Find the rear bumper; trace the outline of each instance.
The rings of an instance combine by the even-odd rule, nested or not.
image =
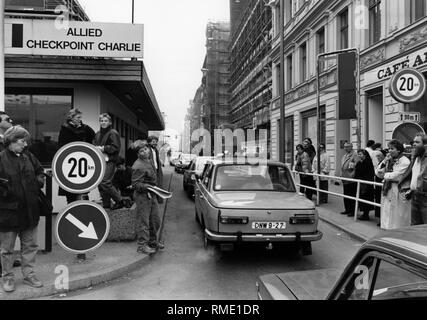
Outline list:
[[[244,234],[240,235],[234,234],[225,234],[215,233],[209,230],[205,229],[205,233],[208,239],[212,241],[219,242],[236,242],[240,241],[245,242],[294,242],[298,241],[305,242],[309,242],[321,240],[323,236],[322,232],[318,231],[312,234],[301,234],[298,238],[298,234]]]

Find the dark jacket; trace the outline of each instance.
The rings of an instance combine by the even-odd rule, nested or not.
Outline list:
[[[108,157],[108,162],[112,162],[116,163],[118,161],[119,155],[121,149],[121,145],[120,136],[118,132],[110,127],[109,129],[105,130],[102,129],[96,133],[93,144],[96,146],[104,146],[104,152]]]
[[[33,228],[38,225],[40,215],[38,203],[38,196],[41,183],[44,179],[43,175],[44,171],[40,163],[34,155],[27,151],[18,157],[16,154],[7,149],[0,153],[0,178],[4,179],[0,186],[0,232],[18,232]]]
[[[93,129],[87,125],[83,124],[77,128],[73,124],[69,123],[64,123],[61,127],[58,139],[58,148],[61,148],[66,145],[73,142],[83,142],[92,143],[95,136],[95,133]],[[59,187],[58,196],[66,196],[72,193],[66,191]]]
[[[367,151],[365,155],[365,160],[357,162],[355,168],[355,172],[354,179],[369,181],[374,181],[375,173],[373,163]],[[360,198],[367,201],[374,202],[374,185],[360,184]],[[375,210],[373,206],[362,202],[359,204],[361,211],[368,211]]]
[[[417,191],[422,192],[427,192],[427,152],[421,159],[421,170],[420,175],[417,180]],[[417,158],[413,157],[410,165],[399,182],[398,185],[399,190],[402,191],[410,188],[410,186],[412,178],[412,172],[415,162]]]
[[[132,185],[134,190],[138,193],[142,193],[146,192],[146,185],[150,185],[155,186],[157,185],[157,177],[155,169],[152,164],[152,160],[145,160],[137,159],[132,167]]]
[[[77,128],[73,124],[69,123],[64,123],[61,127],[58,139],[58,147],[61,148],[67,144],[74,142],[83,142],[92,143],[95,137],[95,133],[93,129],[87,125],[83,124]]]

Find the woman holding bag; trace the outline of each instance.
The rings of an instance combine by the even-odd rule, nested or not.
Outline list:
[[[355,171],[355,179],[374,182],[375,173],[374,166],[368,151],[364,150],[359,150],[358,155],[361,160],[356,164]],[[373,185],[371,185],[360,183],[360,198],[367,201],[374,202],[374,189]],[[370,211],[374,210],[374,206],[359,201],[359,207],[361,212],[364,214],[357,219],[364,221],[369,221],[370,219],[369,215]]]

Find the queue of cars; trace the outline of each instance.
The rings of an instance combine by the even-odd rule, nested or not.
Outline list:
[[[188,169],[190,164],[192,160],[196,158],[198,156],[191,154],[187,154],[181,153],[176,163],[175,164],[175,172],[180,173],[184,173],[184,171]]]
[[[308,200],[298,192],[290,171],[286,165],[276,162],[257,163],[257,161],[246,160],[243,164],[216,158],[196,158],[184,174],[184,188],[190,194],[194,189],[195,211],[195,219],[201,224],[204,234],[204,242],[205,248],[211,244],[217,245],[223,250],[233,250],[236,244],[245,243],[264,243],[271,248],[276,243],[291,243],[305,255],[312,254],[311,242],[322,239],[322,233],[317,229],[318,223],[318,213],[313,202]]]

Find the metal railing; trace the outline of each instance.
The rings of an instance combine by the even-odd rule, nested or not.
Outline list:
[[[354,179],[341,177],[327,175],[323,175],[311,173],[307,173],[292,171],[294,178],[298,175],[308,176],[317,177],[316,188],[314,188],[311,186],[302,185],[301,183],[296,183],[297,186],[307,189],[312,190],[317,192],[317,206],[321,205],[320,204],[320,193],[325,193],[334,196],[340,197],[344,199],[354,200],[355,202],[354,221],[357,221],[357,216],[359,209],[359,203],[364,203],[375,207],[379,207],[382,211],[382,205],[378,203],[365,200],[360,198],[360,185],[371,185],[375,187],[381,187],[384,185],[381,183],[371,181],[361,180]],[[357,183],[356,197],[349,196],[342,194],[340,194],[326,190],[320,189],[320,178],[329,180],[335,180],[333,181],[339,180],[342,182],[348,182]]]

